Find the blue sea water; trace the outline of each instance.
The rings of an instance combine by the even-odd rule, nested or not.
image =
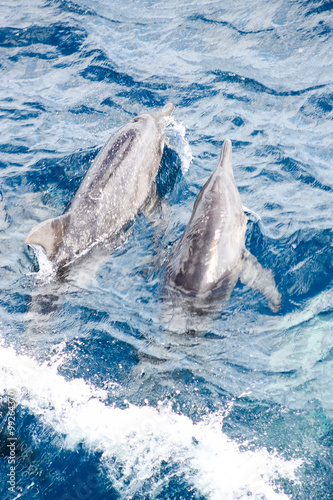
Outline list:
[[[44,0],[3,0],[0,4],[0,257],[0,499],[215,499],[333,499],[333,209],[333,65],[333,3],[325,0],[184,1]],[[139,214],[113,253],[82,263],[62,286],[55,282],[44,263],[24,243],[25,236],[35,224],[62,213],[96,154],[112,133],[138,113],[159,108],[169,101],[177,106],[166,133],[168,140],[157,179],[162,210],[150,220]],[[274,315],[261,295],[238,284],[225,308],[203,335],[181,335],[168,331],[161,319],[161,291],[166,264],[191,214],[196,195],[216,165],[225,138],[232,139],[234,175],[244,204],[261,217],[249,216],[245,245],[265,267],[272,269],[283,299],[281,311]]]

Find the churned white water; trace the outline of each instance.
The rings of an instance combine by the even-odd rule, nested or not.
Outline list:
[[[0,392],[15,391],[17,403],[39,418],[44,425],[56,433],[61,439],[63,448],[74,450],[80,443],[90,452],[102,452],[101,466],[122,498],[129,498],[144,487],[145,483],[158,476],[163,463],[174,465],[177,475],[184,476],[187,482],[211,499],[229,499],[264,498],[268,500],[289,498],[273,483],[280,478],[295,479],[301,461],[283,459],[276,453],[270,453],[264,448],[246,448],[247,443],[235,443],[223,433],[223,413],[213,413],[196,423],[186,416],[177,414],[161,402],[156,409],[148,405],[141,407],[129,404],[127,408],[121,409],[107,403],[107,391],[96,388],[80,379],[67,380],[56,372],[62,360],[61,350],[48,362],[39,365],[33,358],[15,352],[13,348],[0,345]],[[157,495],[162,485],[163,479],[155,480],[150,489],[152,496]],[[123,472],[119,476],[119,467]]]

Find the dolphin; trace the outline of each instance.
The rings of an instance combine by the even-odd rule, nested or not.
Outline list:
[[[168,117],[174,112],[174,104],[168,103],[159,111],[142,114],[134,118],[127,124],[118,130],[107,142],[92,163],[73,197],[61,216],[44,221],[31,229],[24,242],[29,246],[38,245],[43,247],[49,260],[57,270],[70,263],[98,243],[117,235],[138,213],[154,201],[156,193],[155,181],[163,151],[165,138],[164,133]]]
[[[176,246],[166,271],[166,296],[171,298],[175,307],[202,314],[216,311],[217,303],[219,311],[229,299],[238,279],[244,284],[262,293],[268,300],[270,308],[275,312],[279,311],[281,304],[281,295],[276,286],[272,272],[262,267],[258,261],[245,247],[245,236],[247,221],[239,192],[234,179],[232,164],[232,146],[231,141],[227,139],[223,145],[218,165],[201,190],[194,204],[193,212],[181,238]]]

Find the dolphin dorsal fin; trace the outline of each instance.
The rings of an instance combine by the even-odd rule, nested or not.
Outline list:
[[[278,290],[271,270],[263,268],[256,258],[249,251],[245,249],[243,253],[242,262],[242,269],[239,278],[242,283],[261,293],[266,297],[273,312],[279,312],[281,305],[281,295]]]
[[[52,261],[57,253],[61,245],[70,221],[70,213],[66,213],[58,217],[46,220],[33,228],[28,234],[24,242],[28,245],[39,245],[43,247],[49,260]]]

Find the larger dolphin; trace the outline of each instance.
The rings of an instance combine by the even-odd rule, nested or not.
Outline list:
[[[223,146],[218,165],[201,190],[195,202],[191,218],[180,240],[176,245],[173,257],[167,268],[167,289],[173,300],[174,305],[178,308],[180,304],[187,309],[200,313],[220,309],[229,298],[238,280],[263,294],[267,298],[272,311],[277,312],[281,307],[281,295],[278,291],[271,271],[263,268],[258,261],[245,247],[245,237],[247,218],[244,212],[240,195],[235,182],[232,167],[232,145],[230,140],[226,140]]]
[[[88,170],[76,193],[61,216],[44,221],[33,228],[26,237],[25,244],[30,245],[39,245],[43,247],[49,260],[58,268],[70,262],[100,241],[115,235],[130,222],[145,204],[149,203],[154,193],[155,181],[164,147],[164,130],[168,120],[174,109],[174,105],[168,102],[160,112],[146,113],[136,117],[112,136],[99,153]]]

